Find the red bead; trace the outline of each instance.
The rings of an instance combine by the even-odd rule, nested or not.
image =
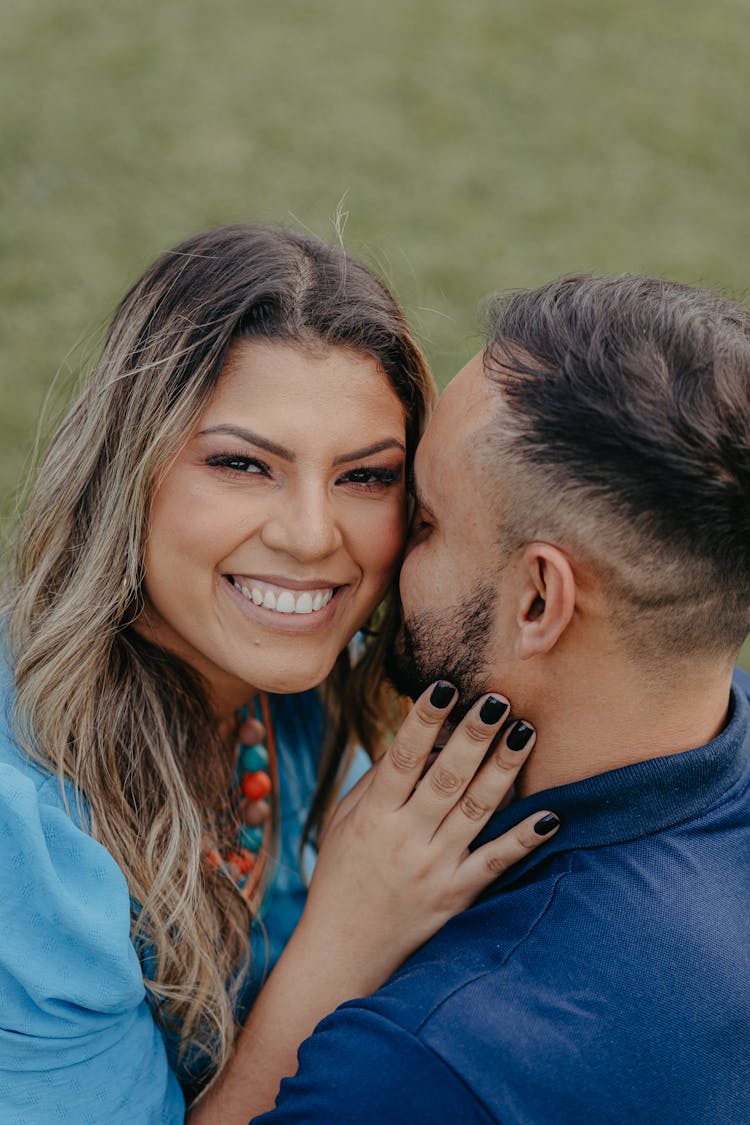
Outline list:
[[[236,851],[229,852],[227,856],[227,864],[236,867],[239,872],[240,876],[246,875],[253,867],[255,863],[255,857],[247,849],[243,848]]]
[[[234,861],[240,869],[242,875],[249,873],[255,865],[256,858],[248,849],[242,848],[236,853],[234,853]]]
[[[259,800],[271,793],[272,783],[269,776],[265,771],[259,770],[245,775],[242,779],[240,787],[245,797],[253,801]]]

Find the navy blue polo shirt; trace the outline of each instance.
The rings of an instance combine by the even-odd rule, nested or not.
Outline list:
[[[325,1019],[300,1049],[298,1075],[283,1082],[276,1110],[255,1119],[256,1125],[351,1124],[361,1125],[434,1125],[440,1123],[523,1125],[642,1125],[737,1125],[750,1117],[750,678],[736,674],[728,724],[716,740],[695,750],[646,761],[532,796],[497,814],[480,838],[497,835],[532,811],[550,808],[561,814],[562,827],[554,838],[500,880],[474,906],[451,921],[372,996],[346,1004]]]

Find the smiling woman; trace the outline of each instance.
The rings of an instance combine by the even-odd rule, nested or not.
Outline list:
[[[229,715],[247,701],[248,689],[296,692],[322,682],[354,633],[385,597],[404,541],[406,429],[403,404],[374,359],[345,348],[240,340],[231,348],[218,389],[155,491],[145,560],[146,608],[134,628],[201,672],[216,705]]]
[[[525,755],[477,770],[500,728],[507,701],[482,709],[471,738],[459,728],[440,757],[455,785],[418,784],[436,735],[457,694],[444,683],[420,701],[379,762],[332,816],[336,796],[354,783],[358,759],[381,755],[399,705],[384,681],[384,657],[397,611],[391,591],[406,532],[406,477],[434,395],[430,374],[390,293],[371,272],[335,247],[277,230],[247,225],[198,235],[160,258],[128,292],[113,321],[101,360],[52,441],[21,529],[14,583],[6,594],[0,744],[0,836],[14,842],[0,863],[0,991],[4,998],[0,1052],[4,1105],[18,1120],[91,1120],[158,1122],[180,1122],[192,1102],[191,1121],[243,1122],[272,1103],[281,1075],[293,1072],[296,1045],[338,1003],[375,987],[454,910],[461,909],[505,866],[540,842],[524,826],[470,856],[466,848],[510,784]],[[310,893],[301,861],[327,828]],[[353,666],[348,643],[366,625],[364,653]]]

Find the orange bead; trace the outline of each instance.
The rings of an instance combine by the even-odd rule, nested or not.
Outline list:
[[[265,771],[259,770],[245,775],[242,779],[241,784],[241,789],[245,797],[252,801],[259,800],[271,793],[272,783],[269,776]]]
[[[246,874],[253,869],[256,861],[256,857],[251,852],[242,847],[236,855],[235,860],[242,874]]]
[[[244,876],[253,868],[255,861],[255,857],[246,849],[242,848],[237,851],[231,851],[227,856],[227,863],[230,869],[235,868],[239,872],[239,876]]]
[[[219,868],[221,867],[223,862],[220,853],[215,849],[208,853],[206,857],[208,862],[212,864],[214,867]]]

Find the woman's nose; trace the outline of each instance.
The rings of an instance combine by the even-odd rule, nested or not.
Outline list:
[[[342,545],[343,540],[332,502],[326,490],[309,488],[299,491],[294,497],[287,492],[266,519],[260,536],[265,545],[271,549],[284,552],[301,561],[320,559],[330,556]]]

